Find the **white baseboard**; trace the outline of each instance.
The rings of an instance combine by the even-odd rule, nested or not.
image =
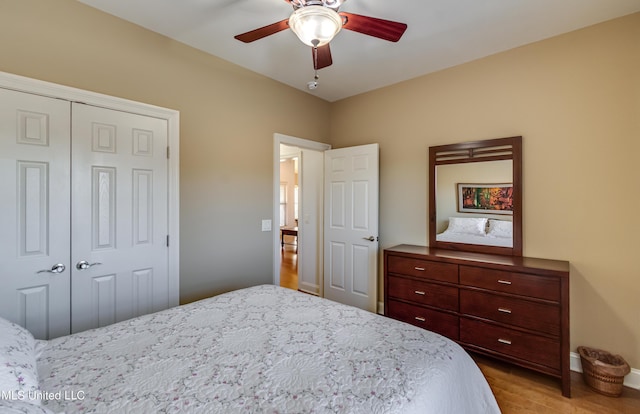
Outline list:
[[[377,307],[377,313],[381,315],[384,315],[384,302],[378,302]]]
[[[630,373],[625,377],[624,381],[624,385],[628,387],[640,390],[640,369],[632,368]],[[570,352],[570,370],[582,373],[582,369],[580,355],[574,352]]]

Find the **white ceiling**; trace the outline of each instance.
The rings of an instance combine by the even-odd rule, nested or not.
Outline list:
[[[174,39],[331,102],[526,44],[610,19],[640,11],[640,0],[348,0],[340,7],[342,11],[406,23],[409,27],[397,44],[343,29],[331,43],[333,65],[319,71],[319,87],[311,92],[307,88],[307,82],[313,80],[314,72],[310,48],[299,41],[293,32],[286,30],[249,44],[238,41],[233,36],[288,18],[293,8],[284,0],[78,0],[84,3]]]

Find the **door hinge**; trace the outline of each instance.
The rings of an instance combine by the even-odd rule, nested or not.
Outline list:
[[[168,160],[170,157],[170,148],[171,147],[167,146],[166,151],[166,156]]]
[[[167,235],[166,238],[166,246],[169,247],[169,235]]]

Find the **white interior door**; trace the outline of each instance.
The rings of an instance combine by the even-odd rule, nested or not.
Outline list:
[[[72,217],[72,332],[98,327],[168,307],[168,249],[167,186],[168,172],[167,149],[167,120],[74,103],[72,127]]]
[[[324,296],[329,299],[375,312],[377,300],[377,268],[378,234],[379,151],[378,144],[359,146],[325,151],[325,175],[324,278]]]
[[[70,102],[0,88],[0,195],[0,315],[27,328],[40,340],[68,334],[70,329],[70,236],[69,232],[70,176]]]

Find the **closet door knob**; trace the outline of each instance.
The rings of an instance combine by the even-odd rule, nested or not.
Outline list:
[[[76,265],[76,268],[79,270],[84,270],[96,265],[100,265],[103,264],[99,262],[91,263],[90,263],[84,260],[80,260]]]
[[[52,273],[56,274],[64,272],[66,268],[64,264],[59,263],[54,265],[51,269],[45,269],[37,271],[36,273]]]

